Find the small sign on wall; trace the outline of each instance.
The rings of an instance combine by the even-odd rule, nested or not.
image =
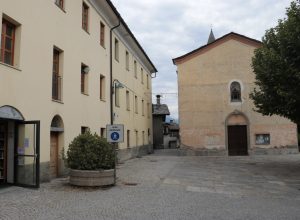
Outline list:
[[[256,134],[256,144],[259,145],[269,145],[270,143],[270,134]]]
[[[26,138],[24,140],[24,148],[28,148],[29,146],[29,140],[30,139]]]

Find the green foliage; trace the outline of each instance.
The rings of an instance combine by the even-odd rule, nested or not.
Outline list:
[[[105,138],[101,138],[96,134],[92,135],[89,131],[85,133],[80,135],[74,138],[74,139],[69,146],[66,157],[64,158],[66,162],[67,167],[72,169],[83,170],[93,170],[106,169],[110,169],[114,168],[115,160],[115,154],[113,146],[107,142]]]
[[[250,98],[252,98],[257,109],[255,110],[265,115],[271,115],[276,114],[288,118],[299,125],[300,125],[300,0],[292,1],[290,6],[286,11],[287,18],[278,21],[278,25],[277,26],[266,31],[262,41],[262,47],[257,49],[254,57],[252,61],[252,66],[256,75],[256,82],[257,88],[250,94]]]

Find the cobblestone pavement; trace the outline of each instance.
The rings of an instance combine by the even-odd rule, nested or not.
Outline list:
[[[81,188],[69,186],[67,179],[57,179],[49,183],[42,184],[40,190],[33,190],[16,187],[0,189],[0,219],[24,220],[43,219],[103,219],[130,220],[165,219],[176,220],[193,219],[197,220],[204,219],[300,219],[300,155],[240,157],[181,157],[161,155],[157,154],[132,160],[120,165],[118,169],[118,183],[116,187],[104,189],[98,188]]]

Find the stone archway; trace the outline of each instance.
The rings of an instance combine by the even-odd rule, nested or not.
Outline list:
[[[249,121],[245,114],[241,112],[237,111],[235,111],[228,116],[225,123],[226,125],[226,134],[228,155],[231,156],[244,156],[248,155],[249,137]]]
[[[50,133],[50,160],[49,171],[50,179],[53,179],[58,177],[60,173],[60,166],[61,162],[60,155],[61,147],[63,142],[63,138],[64,126],[62,118],[58,115],[56,115],[52,120],[51,124]]]

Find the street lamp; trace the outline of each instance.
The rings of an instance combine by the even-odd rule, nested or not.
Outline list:
[[[117,80],[115,79],[113,82],[113,87],[116,88],[124,88],[125,86]]]

